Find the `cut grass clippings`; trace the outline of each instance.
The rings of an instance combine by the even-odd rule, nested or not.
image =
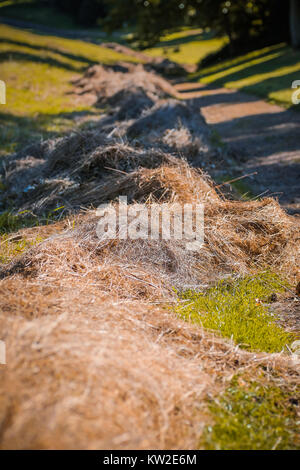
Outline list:
[[[291,342],[292,336],[276,323],[276,316],[268,309],[268,298],[275,292],[284,290],[283,283],[277,275],[265,272],[257,275],[229,281],[220,281],[216,286],[209,289],[204,293],[189,290],[180,294],[180,299],[187,302],[183,305],[179,303],[175,310],[181,318],[199,324],[205,328],[217,331],[224,337],[231,338],[243,348],[254,351],[261,351],[272,353],[281,351]]]

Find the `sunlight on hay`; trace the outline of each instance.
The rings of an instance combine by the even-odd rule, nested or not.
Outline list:
[[[66,218],[52,225],[20,230],[19,235],[40,236],[43,241],[0,269],[0,332],[7,346],[7,367],[0,366],[0,448],[79,449],[190,449],[195,447],[206,424],[210,422],[205,401],[223,390],[237,371],[260,374],[262,364],[266,371],[276,370],[278,382],[295,381],[297,376],[294,358],[284,354],[259,354],[243,351],[234,344],[177,318],[166,304],[176,301],[174,286],[181,289],[188,285],[201,289],[218,280],[230,275],[240,276],[267,268],[282,272],[292,283],[297,279],[299,262],[298,223],[284,212],[276,201],[270,198],[246,202],[226,200],[206,173],[190,165],[209,160],[215,155],[202,117],[193,106],[174,99],[173,87],[163,79],[139,66],[120,64],[117,68],[92,67],[76,85],[76,93],[91,93],[99,105],[111,107],[94,128],[30,146],[6,159],[4,198],[23,210],[30,210],[39,216],[62,205]],[[99,240],[96,231],[98,220],[94,210],[100,203],[111,203],[117,210],[119,195],[127,195],[129,203],[203,203],[205,207],[205,245],[198,251],[186,251],[185,240]],[[125,108],[134,101],[136,106],[127,113]]]

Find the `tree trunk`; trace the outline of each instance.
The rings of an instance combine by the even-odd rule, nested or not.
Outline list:
[[[296,48],[300,48],[300,0],[290,0],[290,22],[291,40],[292,46]]]

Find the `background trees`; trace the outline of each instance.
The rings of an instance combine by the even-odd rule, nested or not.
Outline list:
[[[53,5],[62,11],[67,13],[71,16],[80,24],[87,27],[96,25],[98,20],[102,19],[106,16],[108,9],[105,0],[41,0],[41,3],[47,3]]]
[[[239,51],[283,41],[291,41],[295,47],[300,47],[300,0],[156,0],[40,0],[52,4],[71,15],[80,24],[87,26],[94,26],[99,22],[111,31],[127,25],[133,26],[135,39],[141,47],[148,47],[154,45],[166,30],[182,25],[208,28],[218,35],[227,36],[229,40],[228,53],[233,54]]]
[[[107,0],[108,12],[106,23],[110,28],[120,27],[124,22],[134,22],[136,26],[136,37],[141,46],[149,46],[156,42],[164,31],[178,25],[185,25],[209,28],[217,34],[227,36],[230,44],[229,48],[232,54],[238,50],[271,43],[289,40],[289,3],[280,0],[195,0]],[[300,0],[292,0],[293,3],[300,3]]]
[[[299,48],[300,48],[300,0],[289,0],[291,1],[290,8],[290,17],[291,37],[291,41],[293,46]]]

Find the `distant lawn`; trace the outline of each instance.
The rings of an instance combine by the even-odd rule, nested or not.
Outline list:
[[[291,99],[293,91],[291,85],[294,80],[300,80],[300,51],[295,51],[285,44],[278,44],[251,52],[232,59],[219,62],[215,65],[203,68],[198,72],[190,76],[190,79],[217,87],[226,87],[240,90],[288,108],[293,106]],[[192,30],[182,29],[182,30],[165,35],[157,46],[145,51],[150,56],[164,56],[179,63],[196,64],[208,55],[221,49],[226,42],[226,38],[214,38],[208,33],[204,33],[200,30]],[[300,110],[300,106],[294,106],[295,109]]]
[[[199,29],[197,30],[189,30],[184,29],[182,30],[164,35],[159,44],[153,48],[147,49],[144,51],[151,56],[164,56],[179,63],[195,64],[211,53],[219,50],[226,42],[226,38],[215,38]]]
[[[264,48],[238,57],[234,59],[224,61],[213,66],[204,68],[190,78],[215,87],[224,87],[238,89],[286,107],[291,107],[292,103],[291,99],[292,93],[291,85],[294,80],[300,80],[300,51],[295,51],[283,44],[278,44],[273,46]]]
[[[119,60],[132,60],[134,59],[108,49],[83,41],[36,34],[8,26],[0,25],[0,79],[6,83],[7,91],[7,104],[0,107],[0,155],[14,150],[31,140],[43,137],[49,137],[65,131],[74,125],[73,117],[77,113],[92,113],[96,112],[91,107],[78,102],[70,93],[72,89],[71,80],[78,76],[89,66],[98,63],[113,63]]]

